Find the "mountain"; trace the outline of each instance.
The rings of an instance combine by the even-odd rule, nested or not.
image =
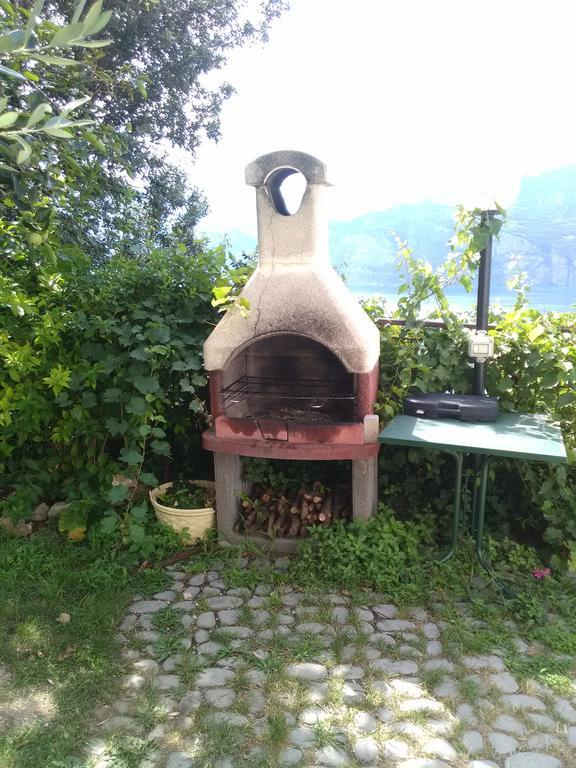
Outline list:
[[[544,291],[568,291],[576,286],[576,166],[570,166],[523,179],[517,198],[508,210],[507,221],[495,246],[492,276],[492,292],[506,292],[505,283],[514,272],[525,271],[532,287]],[[332,221],[329,226],[330,255],[333,265],[346,276],[348,286],[357,292],[392,292],[397,288],[400,278],[396,263],[397,237],[406,242],[416,256],[439,266],[448,252],[448,242],[453,234],[453,207],[425,200],[418,203],[401,205],[346,221]],[[233,254],[253,252],[257,242],[255,237],[239,231],[226,233]],[[224,233],[206,233],[211,243],[221,243]]]

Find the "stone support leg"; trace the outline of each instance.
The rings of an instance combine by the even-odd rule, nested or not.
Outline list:
[[[233,527],[237,520],[239,508],[239,496],[243,491],[242,476],[242,462],[240,456],[230,454],[214,453],[214,462],[216,489],[216,500],[218,535],[221,544],[237,540],[233,531]]]
[[[352,486],[353,508],[353,518],[356,520],[366,520],[376,512],[377,504],[378,466],[378,455],[371,458],[355,460],[352,461]]]

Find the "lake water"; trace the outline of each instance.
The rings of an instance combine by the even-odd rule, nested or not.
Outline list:
[[[528,305],[542,311],[557,311],[561,312],[576,311],[576,289],[572,288],[544,287],[530,289],[528,296]],[[463,288],[450,288],[446,293],[449,299],[452,309],[464,311],[476,309],[476,287],[471,293],[467,293]],[[380,289],[376,286],[364,286],[347,284],[355,295],[364,297],[373,296],[382,296],[390,306],[395,307],[398,299],[397,293],[393,291]],[[507,309],[514,305],[516,294],[499,286],[491,292],[490,301],[491,308],[501,307]]]

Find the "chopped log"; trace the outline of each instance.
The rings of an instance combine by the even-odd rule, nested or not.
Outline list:
[[[278,512],[283,515],[288,515],[290,511],[290,506],[288,500],[282,495],[278,503]]]
[[[317,479],[309,486],[302,485],[298,492],[277,496],[271,488],[255,483],[250,496],[245,496],[241,499],[239,519],[234,527],[235,532],[243,531],[247,534],[261,532],[270,536],[306,537],[310,526],[330,524],[333,520],[346,520],[352,517],[350,490],[347,484],[339,484],[335,490],[329,490]]]
[[[244,519],[244,533],[255,533],[258,529],[260,522],[258,518],[258,510],[255,508],[249,512]]]
[[[273,499],[270,503],[262,505],[260,513],[260,518],[262,525],[262,530],[267,532],[270,521],[270,518],[277,516],[277,503]]]
[[[244,531],[244,533],[249,535],[257,532],[258,531],[258,527],[256,523],[255,522],[248,526],[245,526]]]
[[[319,514],[318,519],[322,522],[326,522],[330,520],[332,516],[333,510],[333,502],[334,500],[333,495],[330,491],[326,497],[323,504]]]
[[[274,521],[272,525],[272,534],[277,536],[288,520],[289,514],[289,506],[287,501],[283,495],[276,504],[276,512]]]
[[[292,516],[292,520],[290,526],[288,530],[287,536],[292,537],[296,537],[299,535],[301,527],[301,522],[298,516]]]
[[[282,535],[282,532],[286,526],[287,518],[282,514],[278,514],[272,527],[273,534],[277,535]]]
[[[275,528],[274,528],[276,521],[278,517],[277,513],[272,511],[269,515],[267,522],[266,531],[269,536],[273,535]]]
[[[263,503],[268,503],[272,500],[273,494],[272,489],[265,489],[263,493],[261,494],[260,498]]]
[[[334,499],[332,507],[332,517],[334,520],[347,519],[345,512],[345,509],[348,503],[348,486],[341,484],[337,486],[334,495]]]
[[[244,519],[244,528],[246,529],[254,525],[254,524],[256,520],[256,510],[252,509],[250,512]]]

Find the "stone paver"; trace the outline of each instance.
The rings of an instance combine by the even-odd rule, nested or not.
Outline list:
[[[519,689],[519,685],[515,678],[509,672],[499,672],[501,673],[492,674],[489,678],[491,683],[502,692],[508,694],[515,694]]]
[[[168,760],[166,763],[166,768],[193,768],[193,762],[192,758],[184,753],[180,752],[174,752],[169,755]]]
[[[467,731],[462,736],[462,742],[468,753],[473,754],[481,753],[484,748],[484,740],[481,733],[478,731]]]
[[[215,768],[248,764],[288,766],[348,766],[410,768],[568,768],[576,767],[576,696],[558,694],[535,681],[525,684],[507,668],[503,650],[454,657],[450,637],[442,635],[448,626],[434,606],[400,609],[379,596],[356,605],[347,592],[313,595],[284,586],[227,587],[222,564],[207,573],[188,574],[177,566],[170,570],[171,584],[151,597],[135,597],[120,627],[121,655],[127,666],[121,694],[111,706],[98,709],[98,726],[105,740],[112,733],[128,733],[153,745],[140,768],[195,768],[197,755]],[[213,762],[201,757],[221,728],[230,729],[234,751],[228,756],[217,743]],[[268,733],[273,726],[286,736],[271,758]],[[140,699],[154,695],[153,709],[142,720]],[[482,624],[467,616],[464,602],[457,609],[471,628]],[[519,654],[526,654],[530,646],[518,636],[513,643]],[[282,727],[274,718],[283,717]]]
[[[560,699],[555,703],[554,708],[556,714],[564,721],[572,725],[576,724],[576,710],[572,704],[568,701],[564,699]]]
[[[354,748],[354,756],[361,762],[366,763],[370,763],[376,760],[379,753],[379,749],[377,741],[373,738],[362,738],[355,743]]]
[[[303,747],[311,746],[315,741],[315,735],[313,729],[306,727],[300,727],[292,730],[288,736],[290,743]]]
[[[562,764],[559,759],[552,756],[541,753],[531,752],[522,752],[508,758],[505,764],[505,768],[562,768]]]
[[[196,620],[196,626],[200,629],[211,629],[216,625],[216,620],[215,613],[211,611],[207,612],[204,612],[199,615]]]
[[[224,685],[234,679],[235,675],[233,671],[217,667],[204,669],[196,681],[196,685],[199,687],[218,687]]]
[[[320,664],[308,662],[310,663],[297,663],[289,665],[286,670],[288,675],[305,680],[317,680],[325,678],[327,675],[327,671],[326,667]]]
[[[499,715],[492,723],[493,727],[498,730],[513,734],[520,735],[524,734],[528,728],[523,723],[515,717],[508,715]]]
[[[540,700],[533,696],[522,694],[514,694],[512,695],[507,695],[502,697],[504,704],[515,709],[526,710],[546,710],[546,705]]]
[[[166,607],[167,603],[159,600],[144,600],[133,603],[129,609],[133,613],[154,613]]]
[[[518,749],[518,743],[515,738],[506,734],[498,732],[493,732],[489,734],[489,740],[494,751],[499,754],[508,754],[514,752]]]
[[[281,766],[288,766],[297,765],[302,760],[303,752],[299,749],[291,747],[283,750],[280,754],[279,758],[279,762]]]
[[[208,704],[217,708],[222,709],[230,707],[234,702],[236,698],[236,694],[233,690],[225,688],[216,688],[207,690],[204,695],[207,703]]]
[[[499,768],[499,766],[491,760],[473,760],[467,764],[466,768]]]

